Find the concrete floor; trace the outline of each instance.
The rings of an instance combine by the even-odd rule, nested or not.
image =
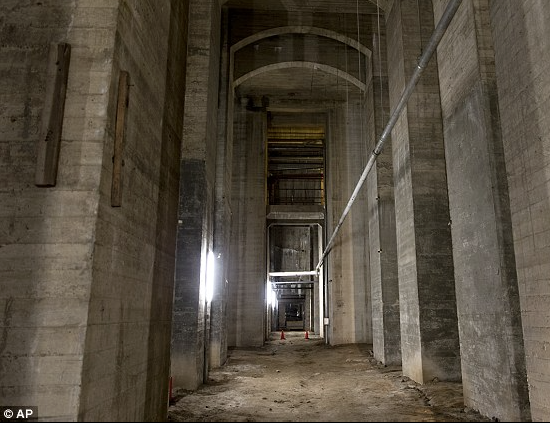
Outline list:
[[[321,338],[308,334],[309,339],[305,339],[305,332],[285,332],[284,341],[278,332],[274,332],[263,348],[239,348],[230,350],[227,364],[212,371],[206,384],[194,392],[177,391],[169,409],[169,422],[285,421],[444,421],[463,422],[491,421],[463,405],[462,384],[434,380],[421,386],[403,375],[400,366],[384,366],[373,358],[371,344],[352,344],[330,347]]]

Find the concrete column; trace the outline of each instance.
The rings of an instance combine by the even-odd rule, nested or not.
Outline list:
[[[541,422],[550,420],[550,293],[550,71],[550,50],[547,43],[550,38],[550,2],[543,0],[491,0],[489,4],[494,46],[502,140],[508,181],[514,246],[516,260],[528,382],[532,420]],[[512,384],[515,377],[524,384],[523,374],[513,375],[522,369],[520,365],[521,346],[520,342],[518,306],[516,287],[511,282],[501,284],[499,295],[502,299],[501,314],[511,313],[498,322],[508,344],[505,350],[510,361],[508,384]],[[516,410],[517,419],[527,416],[524,406],[524,386],[517,384],[515,398],[508,395],[501,400],[510,402],[509,407],[522,405],[522,410]],[[494,101],[494,86],[490,87],[491,100]]]
[[[0,85],[0,220],[0,400],[2,406],[15,405],[37,406],[41,420],[77,421],[86,377],[84,370],[85,340],[90,334],[88,326],[93,275],[94,246],[100,195],[100,179],[104,146],[111,139],[108,134],[110,103],[115,91],[110,85],[116,70],[114,61],[119,5],[114,3],[102,7],[63,2],[40,4],[0,2],[0,17],[2,75]],[[57,43],[68,43],[71,47],[56,183],[54,187],[35,187],[36,145],[44,140],[41,133],[42,121],[47,114],[48,95],[46,87],[55,81],[49,71],[49,51],[57,51]],[[105,398],[113,398],[112,385],[105,381]]]
[[[218,128],[216,166],[215,206],[213,250],[216,257],[215,264],[215,273],[211,311],[210,351],[210,367],[218,367],[224,364],[227,358],[227,283],[230,252],[230,236],[232,207],[231,200],[232,156],[233,149],[232,142],[232,127],[228,122],[229,110],[229,77],[228,16],[225,12],[222,16],[222,36],[220,76],[220,90],[218,112]]]
[[[369,242],[373,336],[373,353],[375,358],[386,365],[401,364],[400,320],[395,213],[391,140],[388,140],[370,172],[365,185],[368,201]],[[377,36],[372,57],[373,75],[369,87],[367,102],[367,139],[369,153],[373,150],[389,118],[389,108],[387,67],[381,65],[386,63],[386,41],[385,24],[381,17],[380,22],[380,31]],[[373,26],[378,23],[373,21]]]
[[[207,375],[208,363],[208,342],[210,305],[206,302],[206,263],[208,251],[212,249],[217,128],[217,112],[220,46],[220,11],[217,1],[191,0],[189,4],[189,29],[183,138],[180,168],[180,201],[179,205],[172,335],[172,375],[175,388],[196,389]]]
[[[3,30],[10,27],[10,35],[4,39],[0,62],[10,64],[3,72],[0,96],[11,99],[0,113],[0,150],[2,157],[0,200],[0,246],[2,337],[0,344],[0,394],[3,404],[37,405],[40,420],[51,421],[158,421],[166,418],[170,332],[179,158],[185,66],[186,12],[185,3],[138,0],[131,2],[94,3],[66,2],[8,5],[0,6]],[[47,116],[44,88],[52,78],[47,74],[48,52],[51,43],[70,43],[71,51],[56,187],[42,188],[34,187],[35,149],[39,139],[41,117]],[[112,161],[120,69],[130,74],[129,96],[126,110],[120,206],[111,206]]]
[[[463,2],[439,47],[437,53],[439,68],[447,166],[454,263],[461,348],[462,376],[465,404],[489,416],[493,416],[503,421],[525,421],[530,419],[529,406],[515,258],[513,249],[511,221],[506,173],[498,107],[493,45],[489,19],[488,0],[468,0]],[[447,2],[436,0],[434,6],[436,19],[442,12]]]
[[[234,152],[232,184],[232,202],[235,206],[233,210],[230,266],[228,284],[228,346],[262,346],[265,339],[266,301],[265,289],[266,285],[266,192],[265,186],[267,118],[265,110],[247,110],[247,99],[242,99],[241,104],[235,105],[234,128]]]
[[[446,175],[438,81],[437,62],[431,60],[392,133],[396,220],[402,359],[403,373],[421,384],[437,378],[441,380],[460,380],[460,356],[449,217]],[[433,32],[433,13],[431,0],[405,0],[394,3],[387,18],[390,100],[393,109],[416,67],[422,48]]]
[[[310,297],[312,302],[312,310],[313,318],[310,325],[312,333],[319,335],[323,332],[323,316],[322,312],[323,306],[323,296],[320,295],[323,291],[322,273],[320,273],[315,284],[313,286]],[[310,268],[314,270],[319,260],[319,233],[321,229],[319,225],[311,225],[310,227],[311,257]]]
[[[372,341],[370,302],[367,295],[370,291],[368,268],[368,234],[366,217],[366,194],[363,188],[357,197],[345,221],[339,231],[332,249],[325,260],[325,265],[328,269],[329,313],[330,324],[327,328],[329,342],[334,345],[348,343]],[[327,186],[327,237],[331,236],[344,210],[366,164],[368,156],[363,106],[361,106],[362,94],[355,93],[351,87],[348,104],[342,102],[331,112],[328,123],[326,176]]]
[[[171,0],[170,24],[168,37],[167,50],[166,84],[162,123],[162,139],[158,172],[158,192],[156,204],[156,245],[153,274],[147,356],[148,360],[146,387],[144,398],[145,406],[144,421],[155,421],[166,417],[169,391],[166,387],[170,376],[170,356],[174,278],[176,246],[176,230],[179,201],[179,157],[182,139],[184,106],[185,78],[186,67],[181,64],[186,62],[187,46],[187,37],[182,35],[187,33],[188,4],[179,0]]]

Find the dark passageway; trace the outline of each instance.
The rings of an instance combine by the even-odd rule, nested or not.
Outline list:
[[[39,421],[276,421],[471,421],[480,420],[550,422],[550,0],[0,0],[0,408],[19,404],[37,408]]]

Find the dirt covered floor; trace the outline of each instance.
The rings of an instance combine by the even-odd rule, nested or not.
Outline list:
[[[328,347],[322,339],[311,337],[305,339],[304,332],[285,332],[285,339],[281,340],[278,332],[261,348],[229,349],[227,363],[220,368],[211,370],[208,381],[197,390],[192,392],[176,391],[169,412],[169,422],[293,422],[410,421],[471,422],[492,421],[463,406],[462,384],[436,381],[420,385],[402,375],[401,367],[385,367],[373,358],[370,345],[359,344]]]

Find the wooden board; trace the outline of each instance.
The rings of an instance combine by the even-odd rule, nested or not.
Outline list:
[[[124,164],[123,159],[124,135],[126,113],[128,105],[128,98],[129,76],[128,72],[120,70],[118,90],[118,96],[115,127],[115,133],[113,157],[113,168],[111,192],[111,207],[120,207],[122,203],[122,169]]]
[[[41,128],[38,144],[37,153],[37,163],[35,177],[35,185],[42,187],[51,187],[56,185],[59,154],[61,140],[67,84],[70,60],[71,48],[69,44],[63,43],[51,46],[50,53],[45,103],[42,115]]]

